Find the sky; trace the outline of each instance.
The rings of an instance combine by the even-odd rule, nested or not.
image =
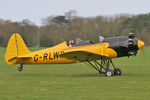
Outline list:
[[[64,15],[64,13],[69,11],[70,10],[76,10],[78,16],[88,17],[92,17],[100,15],[104,15],[106,16],[111,15],[128,13],[131,14],[140,14],[149,13],[150,11],[150,0],[0,0],[0,19],[9,19],[13,21],[20,21],[24,19],[28,19],[34,23],[38,25],[42,25],[42,19],[53,15],[57,16],[58,15]]]

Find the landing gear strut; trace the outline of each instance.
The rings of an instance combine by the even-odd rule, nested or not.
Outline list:
[[[23,69],[23,64],[20,64],[20,67],[18,67],[18,71],[22,71]]]
[[[117,76],[121,76],[122,75],[122,71],[118,68],[116,68],[112,61],[112,60],[107,58],[107,59],[103,57],[101,57],[101,62],[99,63],[98,61],[94,60],[92,61],[96,64],[91,63],[90,61],[86,60],[87,63],[101,74],[105,74],[103,75],[110,77],[111,76],[115,76],[113,75]],[[111,64],[114,70],[112,70],[111,71],[110,66]]]

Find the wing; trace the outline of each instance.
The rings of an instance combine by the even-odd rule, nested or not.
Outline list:
[[[65,49],[64,48],[64,53],[60,54],[60,57],[65,58],[72,60],[78,61],[82,62],[80,61],[84,61],[88,60],[89,61],[94,60],[101,59],[101,57],[109,58],[113,58],[117,57],[117,52],[114,50],[110,48],[108,48],[109,44],[107,43],[102,43],[98,44],[88,45],[83,46],[79,46],[71,48]]]
[[[107,57],[107,55],[101,55],[97,54],[87,51],[69,51],[67,52],[66,52],[60,55],[60,57],[66,58],[69,59],[77,61],[81,61],[80,62],[88,60],[88,61],[97,60],[101,58],[103,56]]]

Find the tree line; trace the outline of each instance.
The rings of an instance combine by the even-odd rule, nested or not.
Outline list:
[[[76,38],[80,38],[84,40],[90,40],[94,42],[98,42],[99,36],[109,37],[114,36],[127,35],[131,32],[135,33],[136,37],[137,37],[142,40],[147,44],[145,45],[150,45],[150,13],[146,14],[134,15],[127,14],[123,14],[112,16],[103,16],[89,17],[85,17],[77,16],[77,12],[75,11],[69,11],[64,14],[65,15],[51,16],[47,17],[42,20],[43,23],[42,26],[35,25],[31,20],[25,19],[19,22],[13,22],[10,20],[6,20],[0,19],[0,46],[5,47],[6,47],[11,34],[16,33],[14,32],[20,33],[27,45],[27,46],[32,47],[49,47],[57,44],[64,41],[75,40]]]

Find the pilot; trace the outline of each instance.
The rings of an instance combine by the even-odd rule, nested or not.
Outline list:
[[[69,48],[73,47],[74,43],[74,40],[70,40],[69,43],[68,47],[69,45]]]

